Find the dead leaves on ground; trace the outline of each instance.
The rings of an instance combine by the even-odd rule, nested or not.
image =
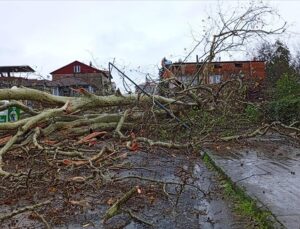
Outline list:
[[[12,135],[9,135],[0,139],[0,145],[7,143],[12,137]]]
[[[82,207],[86,209],[90,209],[92,208],[90,204],[87,200],[83,199],[84,200],[78,200],[80,201],[74,200],[70,200],[69,202],[70,204]]]
[[[126,148],[130,150],[130,151],[134,151],[134,152],[139,150],[140,148],[140,147],[136,139],[136,136],[134,132],[131,132],[130,136],[132,140],[127,142],[126,144]]]
[[[77,160],[63,159],[61,162],[65,165],[70,166],[68,165],[80,166],[88,163],[88,161],[86,160]]]
[[[85,182],[87,178],[83,176],[78,176],[70,178],[70,181],[81,183]]]
[[[97,141],[97,138],[102,137],[108,133],[105,131],[101,131],[99,132],[94,132],[84,137],[77,142],[76,145],[83,144],[89,143],[87,144],[91,145],[95,145]]]

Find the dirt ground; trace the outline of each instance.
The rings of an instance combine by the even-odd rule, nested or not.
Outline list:
[[[49,200],[50,204],[39,207],[32,211],[26,211],[2,222],[1,228],[45,228],[45,221],[54,228],[188,228],[245,228],[245,224],[249,226],[249,220],[235,214],[232,209],[232,203],[224,197],[220,189],[216,175],[205,166],[199,155],[193,153],[155,148],[150,149],[141,147],[138,151],[129,151],[120,147],[118,154],[113,159],[94,165],[102,168],[102,176],[107,178],[105,182],[97,176],[82,182],[78,179],[70,179],[76,177],[87,177],[92,175],[91,169],[87,166],[75,167],[65,162],[60,155],[54,155],[51,161],[42,150],[32,150],[26,153],[20,153],[20,149],[7,155],[4,160],[8,165],[4,168],[13,171],[26,170],[29,175],[25,180],[17,177],[12,177],[0,181],[0,214],[8,213],[15,209]],[[133,196],[123,205],[119,214],[104,222],[103,217],[108,208],[134,186],[138,186],[141,192]],[[86,147],[85,155],[89,153],[90,147]],[[100,149],[101,145],[92,146]]]

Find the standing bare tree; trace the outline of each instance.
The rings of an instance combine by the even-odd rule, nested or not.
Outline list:
[[[205,19],[202,20],[203,24],[203,32],[199,34],[192,34],[196,43],[186,57],[182,62],[183,64],[192,54],[197,53],[202,64],[189,83],[185,84],[186,87],[190,87],[197,78],[200,84],[209,73],[209,63],[213,61],[218,56],[225,54],[230,55],[234,52],[246,51],[246,47],[259,39],[262,40],[269,36],[279,35],[285,32],[287,27],[287,23],[281,19],[280,15],[271,7],[261,1],[251,1],[250,3],[246,3],[238,8],[235,8],[225,12],[221,4],[217,4],[219,9],[215,15],[210,15]]]

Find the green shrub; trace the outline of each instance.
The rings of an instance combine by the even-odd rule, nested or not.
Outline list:
[[[280,99],[289,96],[300,96],[300,84],[297,79],[296,76],[292,75],[284,74],[276,83],[275,93],[275,97],[276,99]]]
[[[268,109],[268,114],[269,118],[273,121],[280,121],[287,124],[297,120],[299,121],[300,119],[300,97],[298,96],[290,95],[274,101],[269,104]]]
[[[258,108],[252,105],[248,104],[246,108],[245,107],[245,112],[246,116],[249,120],[253,122],[257,122],[261,119],[262,115],[262,114]]]
[[[269,103],[267,107],[267,115],[271,121],[280,121],[284,123],[289,124],[294,121],[300,121],[300,84],[297,80],[297,78],[293,75],[284,74],[276,83],[276,86],[273,97],[275,99]]]

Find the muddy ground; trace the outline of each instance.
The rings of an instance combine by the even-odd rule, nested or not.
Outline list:
[[[8,154],[5,158],[7,165],[6,169],[18,171],[30,168],[29,175],[27,179],[16,182],[17,177],[0,181],[0,196],[1,214],[10,212],[15,209],[47,200],[51,200],[50,204],[38,208],[34,211],[28,211],[3,221],[0,228],[46,228],[40,216],[54,228],[187,228],[248,228],[254,227],[249,219],[237,215],[233,210],[232,203],[224,195],[219,185],[218,177],[206,167],[198,154],[181,151],[168,150],[156,148],[142,148],[137,151],[119,150],[119,157],[105,163],[110,163],[109,171],[103,172],[108,181],[104,182],[96,177],[84,182],[73,182],[70,177],[91,175],[91,170],[87,167],[78,168],[59,163],[60,155],[55,155],[52,160],[47,159],[43,151],[30,151],[26,154],[17,151],[12,154]],[[124,204],[119,214],[103,223],[103,217],[107,209],[134,186],[140,186],[141,193],[135,195]],[[86,155],[90,149],[87,147]],[[92,147],[101,147],[96,145]]]

